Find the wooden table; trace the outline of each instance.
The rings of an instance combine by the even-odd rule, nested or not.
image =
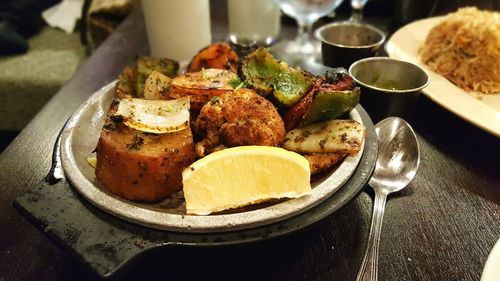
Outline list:
[[[418,102],[418,110],[409,120],[418,134],[422,156],[420,170],[408,188],[389,199],[385,215],[380,248],[379,280],[479,280],[483,266],[491,249],[500,235],[500,171],[498,164],[500,157],[500,140],[478,129],[422,96]],[[24,193],[43,178],[49,169],[52,149],[57,134],[70,114],[95,91],[113,80],[125,65],[133,61],[135,55],[147,53],[146,35],[141,12],[137,10],[119,28],[80,68],[74,76],[19,135],[0,156],[0,280],[91,280],[97,276],[77,259],[65,253],[25,220],[11,205],[14,198]],[[231,280],[354,280],[366,245],[372,207],[372,194],[369,188],[337,215],[332,216],[303,231],[284,237],[254,244],[221,248],[172,248],[167,254],[154,252],[131,264],[124,279],[131,280],[155,274],[170,280],[226,279]],[[212,8],[214,40],[223,40],[227,30],[224,5],[218,2]],[[294,26],[285,26],[283,30],[285,37],[293,37]]]

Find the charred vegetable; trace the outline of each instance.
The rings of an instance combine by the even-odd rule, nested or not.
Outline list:
[[[347,153],[343,152],[335,152],[333,153],[317,153],[305,154],[304,157],[309,161],[311,174],[314,174],[318,172],[326,170],[337,163],[344,159]]]
[[[204,48],[197,53],[188,66],[188,72],[195,72],[210,68],[230,70],[236,72],[237,68],[237,64],[239,59],[237,54],[233,51],[227,43],[215,43]]]
[[[285,136],[284,148],[301,154],[309,161],[310,165],[311,173],[316,173],[327,169],[342,160],[346,156],[360,151],[365,134],[365,129],[363,125],[353,120],[332,120],[318,123],[289,131]]]
[[[300,101],[287,111],[284,118],[287,131],[299,126],[302,126],[322,121],[338,118],[351,110],[358,104],[360,96],[360,91],[358,87],[353,87],[353,79],[348,75],[344,69],[337,69],[336,71],[327,73],[324,77],[319,78],[308,93]]]
[[[128,66],[124,68],[118,79],[115,90],[115,96],[120,98],[133,97],[144,97],[144,92],[145,82],[152,72],[155,71],[170,78],[176,76],[180,65],[175,61],[163,58],[138,57],[136,67]]]
[[[284,105],[291,106],[300,100],[308,91],[314,82],[314,77],[310,74],[297,68],[290,67],[284,62],[280,62],[273,58],[271,54],[264,48],[260,48],[245,57],[242,68],[243,75],[246,83],[253,88],[261,93],[272,93],[277,100]]]
[[[224,93],[234,91],[234,81],[239,81],[237,75],[231,71],[219,69],[202,69],[202,71],[189,73],[175,77],[171,82],[168,95],[168,98],[175,99],[187,96],[191,101],[191,109],[199,110],[205,103],[209,101],[215,96],[219,96]]]
[[[165,99],[165,97],[168,93],[169,87],[172,79],[165,75],[157,71],[153,70],[147,78],[145,82],[144,91],[144,95],[143,95],[145,99],[152,100]]]
[[[136,96],[135,93],[136,68],[130,66],[126,66],[120,75],[119,75],[115,90],[115,96],[119,98],[133,97]]]
[[[312,103],[299,125],[301,126],[323,121],[334,119],[339,117],[353,109],[359,102],[360,93],[359,88],[353,90],[337,91],[330,91],[324,88],[320,88],[317,93]]]
[[[135,79],[136,85],[135,92],[137,97],[143,97],[144,84],[146,79],[151,73],[154,70],[159,72],[171,78],[176,76],[179,68],[179,64],[175,61],[170,59],[163,58],[143,57],[139,57],[137,60],[136,81]]]
[[[189,109],[189,97],[184,97],[176,100],[149,100],[133,98],[129,98],[121,99],[114,117],[119,116],[124,124],[129,127],[144,132],[158,134],[169,133],[179,131],[185,129],[189,126],[189,118],[190,114]]]
[[[359,152],[365,135],[365,129],[363,125],[353,120],[332,120],[318,123],[289,131],[285,136],[284,148],[293,151],[303,154],[318,153],[344,153],[353,154]]]

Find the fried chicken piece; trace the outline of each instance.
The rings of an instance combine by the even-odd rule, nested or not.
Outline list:
[[[248,145],[279,146],[282,142],[285,134],[284,123],[273,104],[250,89],[240,89],[230,93],[226,93],[218,97],[214,97],[211,101],[204,105],[195,123],[195,129],[197,133],[204,137],[202,141],[198,142],[195,146],[196,153],[200,158],[216,150],[226,147],[230,147]]]

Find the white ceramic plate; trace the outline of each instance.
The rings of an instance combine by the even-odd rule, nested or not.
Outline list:
[[[500,278],[500,238],[496,243],[489,256],[485,264],[481,278],[481,281],[498,281]]]
[[[386,45],[386,50],[390,57],[404,60],[412,62],[421,66],[429,73],[430,79],[430,84],[423,91],[428,97],[448,110],[468,121],[476,126],[485,130],[500,138],[500,94],[486,95],[482,95],[480,100],[474,94],[468,93],[458,87],[442,76],[432,71],[420,61],[418,51],[425,40],[431,28],[440,22],[445,17],[435,17],[422,20],[416,21],[405,26],[395,32]]]
[[[362,155],[362,150],[356,155],[347,157],[342,163],[321,178],[312,183],[313,189],[311,194],[300,198],[259,205],[253,208],[241,210],[226,214],[202,216],[185,215],[185,206],[174,200],[169,199],[157,204],[143,204],[129,201],[118,197],[108,192],[95,178],[94,169],[85,161],[95,148],[110,104],[113,98],[113,91],[115,83],[113,82],[92,95],[72,116],[63,131],[61,139],[61,153],[62,165],[66,176],[78,192],[95,206],[107,212],[126,220],[146,226],[160,229],[183,232],[218,232],[244,229],[273,223],[301,213],[319,204],[337,191],[350,177],[356,168]],[[355,108],[351,113],[351,118],[357,121],[362,122],[358,113]]]

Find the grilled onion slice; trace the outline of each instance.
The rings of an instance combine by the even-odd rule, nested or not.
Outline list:
[[[117,112],[113,115],[123,117],[123,123],[129,127],[144,132],[159,134],[175,132],[185,129],[189,126],[189,118],[190,114],[189,110],[190,102],[188,96],[174,100],[149,100],[133,98],[127,98],[120,100]]]

